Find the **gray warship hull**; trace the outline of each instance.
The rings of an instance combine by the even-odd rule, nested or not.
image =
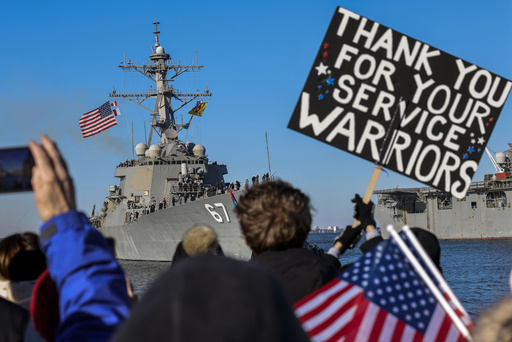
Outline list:
[[[171,261],[177,245],[182,239],[185,232],[195,224],[206,224],[214,228],[218,235],[220,244],[226,255],[237,259],[248,260],[251,255],[251,251],[244,241],[229,193],[208,198],[200,199],[173,207],[169,207],[141,217],[127,225],[106,226],[102,229],[104,236],[115,238],[115,250],[117,259],[136,260]],[[211,213],[207,208],[215,208],[216,215]],[[239,191],[235,193],[236,198],[243,191]]]
[[[427,229],[433,233],[440,239],[471,239],[494,238],[512,238],[512,210],[510,201],[512,200],[512,179],[505,175],[499,181],[495,175],[487,175],[485,182],[473,182],[464,198],[460,200],[433,188],[401,188],[374,191],[378,198],[375,210],[375,216],[381,228],[381,232],[384,238],[390,237],[385,228],[389,223],[399,230],[405,225]]]
[[[175,80],[186,72],[198,72],[203,66],[196,64],[185,64],[172,58],[159,43],[158,21],[155,25],[155,43],[149,56],[149,62],[138,64],[130,60],[121,62],[119,67],[128,72],[135,72],[154,83],[149,89],[128,93],[117,93],[114,88],[109,95],[112,107],[117,107],[117,100],[128,100],[148,111],[150,128],[148,140],[134,146],[132,137],[132,159],[122,162],[116,167],[114,175],[120,183],[108,187],[109,194],[97,214],[94,208],[89,222],[106,236],[115,238],[115,251],[117,258],[133,260],[172,261],[178,243],[183,239],[185,232],[196,224],[208,225],[215,229],[225,255],[239,259],[250,259],[251,251],[245,244],[234,209],[234,205],[231,196],[238,197],[242,191],[233,191],[240,188],[240,182],[226,183],[223,176],[228,173],[227,166],[210,160],[204,145],[180,140],[179,132],[189,129],[193,119],[201,117],[212,94],[209,90],[185,93],[178,90]],[[195,100],[197,104],[188,111],[188,119],[177,120],[176,112]],[[153,110],[146,106],[146,102],[154,102]]]

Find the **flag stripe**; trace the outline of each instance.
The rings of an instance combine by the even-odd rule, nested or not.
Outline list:
[[[83,133],[84,137],[88,137],[99,133],[106,129],[107,129],[116,125],[117,125],[117,123],[113,123],[106,126],[103,126],[93,130],[88,130],[88,131]]]
[[[395,325],[395,329],[393,333],[392,340],[393,341],[401,341],[402,339],[403,332],[406,326],[404,322],[400,320],[397,320],[397,324]]]
[[[386,342],[391,341],[392,336],[395,329],[398,319],[394,316],[390,314],[389,313],[386,317],[384,324],[384,327],[382,331],[378,341],[381,342]]]
[[[437,338],[438,341],[445,341],[449,331],[452,324],[452,322],[450,318],[446,315],[445,316],[441,325],[439,331]]]
[[[336,301],[322,313],[314,317],[308,321],[303,324],[312,335],[314,335],[332,325],[336,320],[339,315],[343,313],[344,310],[347,310],[356,305],[360,297],[362,290],[354,288],[346,294],[346,295],[341,297]]]
[[[110,119],[101,121],[95,120],[89,124],[82,126],[82,131],[85,132],[93,131],[101,128],[105,128],[105,126],[110,125],[109,128],[110,127],[117,124],[117,123],[113,117]]]
[[[312,341],[336,341],[337,339],[335,334],[339,331],[339,335],[342,335],[351,322],[353,318],[355,312],[357,308],[355,306],[351,306],[350,309],[345,309],[344,313],[338,317],[330,326],[322,330],[317,333],[311,332],[313,333],[309,336]]]
[[[382,310],[376,305],[368,301],[369,303],[365,311],[356,313],[356,317],[360,316],[362,317],[361,322],[357,331],[357,335],[355,341],[365,342],[370,340],[370,334],[378,329],[374,324],[379,314]],[[368,329],[368,327],[372,327],[372,329]]]
[[[379,309],[375,316],[375,318],[373,322],[369,325],[367,326],[372,326],[371,333],[368,337],[369,342],[370,341],[377,341],[383,330],[385,326],[387,316],[393,316],[388,314],[383,310]]]
[[[341,329],[335,334],[332,336],[331,341],[336,341],[340,340],[342,336],[344,336],[351,341],[355,339],[356,334],[361,327],[361,323],[363,319],[364,315],[363,314],[370,304],[370,302],[361,295],[359,298],[358,306],[354,317],[350,323]],[[367,326],[362,328],[367,329]]]
[[[344,287],[348,285],[348,282],[343,282],[338,278],[336,278],[331,281],[322,287],[322,292],[315,292],[307,296],[295,303],[294,307],[296,310],[296,314],[301,315],[304,311],[308,311],[313,306],[323,298],[325,297],[325,294],[329,292],[333,287],[340,286]]]
[[[328,290],[329,291],[324,292],[312,301],[298,311],[297,314],[301,316],[304,321],[308,321],[312,317],[316,316],[320,313],[325,312],[326,309],[331,306],[335,300],[339,300],[343,295],[355,287],[346,282],[341,282],[337,279],[332,281],[338,284]]]
[[[415,334],[416,330],[410,326],[409,325],[405,325],[403,332],[402,330],[401,341],[413,341],[414,339]]]
[[[425,333],[426,337],[425,340],[426,342],[431,341],[435,341],[439,332],[442,322],[444,318],[445,314],[440,305],[437,305],[434,311],[432,316],[433,316],[427,329]]]

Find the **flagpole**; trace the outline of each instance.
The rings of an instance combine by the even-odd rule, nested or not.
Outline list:
[[[451,289],[440,272],[426,252],[421,244],[408,225],[405,225],[402,229],[410,240],[413,245],[423,259],[430,270],[442,287],[450,296],[455,305],[461,310],[464,315],[469,316],[468,314]]]
[[[462,321],[457,315],[454,310],[449,304],[432,280],[428,275],[419,262],[396,231],[392,225],[388,225],[387,230],[405,255],[409,260],[417,272],[430,290],[445,312],[453,322],[461,334],[465,337],[467,341],[473,342],[469,332],[469,331]]]

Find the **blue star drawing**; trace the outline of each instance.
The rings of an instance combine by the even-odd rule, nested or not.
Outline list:
[[[470,154],[474,152],[475,150],[473,146],[469,146],[468,151]]]
[[[477,151],[480,153],[482,151],[481,147],[480,149],[479,147]]]
[[[469,156],[467,153],[463,155],[463,159],[468,159],[469,157]]]
[[[324,96],[325,95],[322,94],[318,95],[319,100],[323,100]]]
[[[334,85],[334,83],[335,79],[331,77],[329,77],[326,81],[327,84],[330,85]]]

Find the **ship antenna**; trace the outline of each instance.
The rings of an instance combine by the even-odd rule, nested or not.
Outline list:
[[[268,144],[267,133],[265,130],[265,136],[267,152],[268,165],[269,169],[269,176],[272,177],[272,174],[270,164],[269,149]]]
[[[157,21],[156,20],[153,24],[155,25],[155,31],[153,32],[155,35],[155,47],[156,47],[160,46],[159,42],[158,35],[160,32],[159,30],[158,32],[158,24],[161,24]]]

